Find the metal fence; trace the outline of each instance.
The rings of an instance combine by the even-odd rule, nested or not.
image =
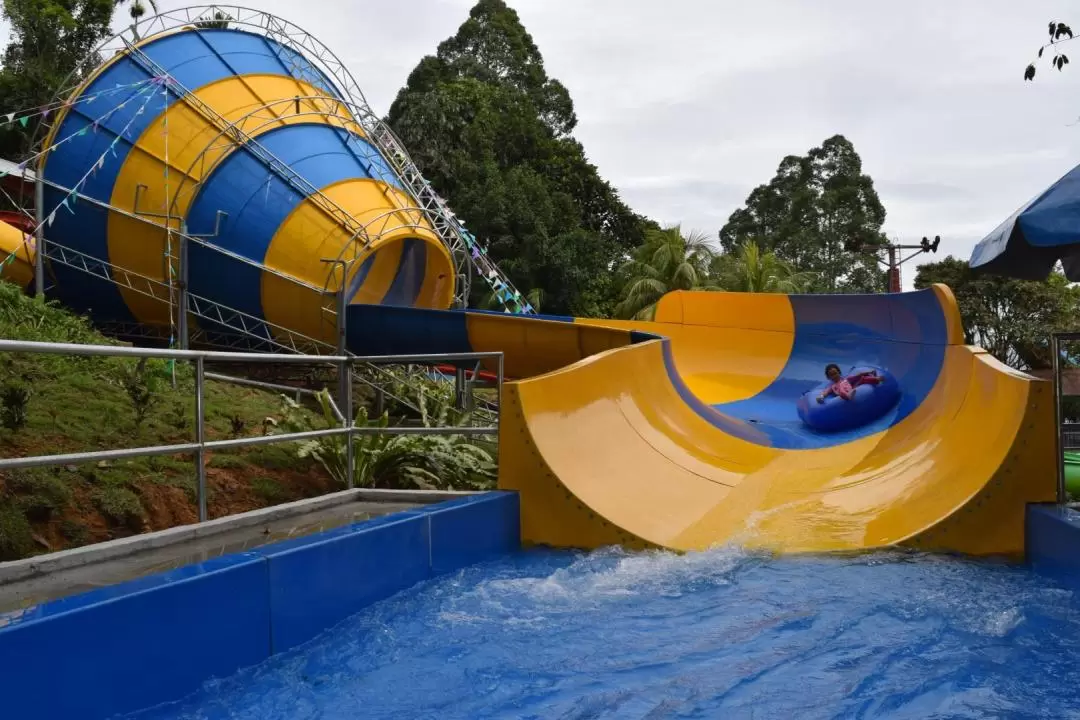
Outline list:
[[[351,375],[354,366],[362,364],[443,364],[496,360],[498,389],[500,396],[504,377],[502,353],[457,353],[433,355],[344,356],[196,351],[0,340],[0,352],[13,352],[83,356],[127,357],[131,358],[184,360],[193,362],[195,370],[195,440],[187,443],[14,458],[0,458],[0,470],[6,470],[130,458],[192,453],[196,460],[197,475],[196,498],[199,522],[207,520],[206,469],[206,452],[284,442],[343,436],[350,438],[346,444],[347,486],[352,489],[355,461],[352,439],[359,435],[390,434],[492,435],[498,433],[498,416],[494,426],[398,427],[356,427],[353,422],[354,414]],[[342,427],[320,430],[221,440],[207,440],[205,422],[205,382],[212,374],[205,371],[206,361],[221,363],[316,364],[334,365],[340,378],[338,404],[341,413]]]

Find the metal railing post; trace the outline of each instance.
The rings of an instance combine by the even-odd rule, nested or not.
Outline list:
[[[339,366],[339,373],[345,377],[344,390],[343,413],[344,426],[347,431],[345,435],[346,445],[346,465],[347,489],[354,489],[355,482],[354,431],[354,415],[351,376],[351,360],[343,359]]]
[[[181,221],[181,230],[178,241],[179,245],[178,251],[179,259],[179,275],[177,301],[179,344],[181,349],[185,350],[189,349],[188,311],[189,305],[188,293],[189,273],[189,246],[187,236],[187,228],[186,221]]]
[[[206,451],[205,441],[204,406],[204,386],[205,382],[204,361],[204,355],[198,355],[195,360],[196,413],[195,424],[197,449],[196,453],[197,475],[196,499],[198,506],[198,516],[199,522],[205,522],[208,518],[207,505],[205,457]]]
[[[503,395],[502,395],[504,380],[504,355],[500,353],[497,360],[497,404],[496,424],[501,428],[501,414],[503,407]]]
[[[45,290],[45,271],[44,260],[45,254],[44,223],[45,219],[44,204],[44,185],[40,167],[35,176],[35,297],[44,298]]]
[[[466,370],[461,367],[457,367],[455,371],[455,409],[459,411],[463,411],[467,409],[467,387]]]
[[[1054,381],[1054,405],[1056,424],[1056,440],[1055,447],[1056,457],[1057,503],[1064,504],[1067,500],[1067,494],[1065,482],[1064,461],[1064,432],[1062,400],[1063,393],[1060,357],[1060,343],[1058,335],[1052,333],[1051,340],[1052,362]]]

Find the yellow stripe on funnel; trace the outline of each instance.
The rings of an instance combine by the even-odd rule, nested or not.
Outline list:
[[[427,244],[427,273],[453,274],[450,255],[428,225],[417,227],[419,215],[404,211],[394,211],[394,207],[409,207],[405,196],[378,180],[356,178],[343,181],[322,189],[321,194],[347,212],[357,225],[366,227],[373,243],[365,248],[362,238],[353,239],[348,228],[326,213],[311,198],[302,202],[280,226],[269,246],[265,260],[266,267],[299,279],[316,287],[336,292],[340,284],[340,273],[321,260],[327,258],[354,260],[352,272],[356,272],[371,254],[376,258],[350,303],[380,303],[397,273],[404,239],[416,238]],[[262,276],[262,307],[268,321],[314,338],[330,341],[334,338],[334,322],[325,309],[334,305],[317,292],[270,273]],[[451,279],[447,288],[452,297],[453,283]]]

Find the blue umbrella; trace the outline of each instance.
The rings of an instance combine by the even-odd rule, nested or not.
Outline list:
[[[1072,170],[1035,198],[1014,213],[975,246],[968,264],[975,270],[1019,279],[1040,280],[1048,276],[1058,261],[1062,262],[1066,277],[1071,281],[1080,282],[1080,166]]]

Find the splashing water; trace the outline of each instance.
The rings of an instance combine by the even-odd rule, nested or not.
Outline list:
[[[210,683],[186,701],[133,716],[149,720],[303,720],[349,718],[958,718],[1080,718],[1080,687],[1069,681],[1080,658],[1080,622],[1075,615],[1072,594],[1018,567],[904,553],[878,553],[856,557],[773,558],[732,547],[681,556],[663,552],[631,554],[609,548],[587,554],[535,551],[479,566],[419,586],[363,611],[304,646],[230,678]]]

